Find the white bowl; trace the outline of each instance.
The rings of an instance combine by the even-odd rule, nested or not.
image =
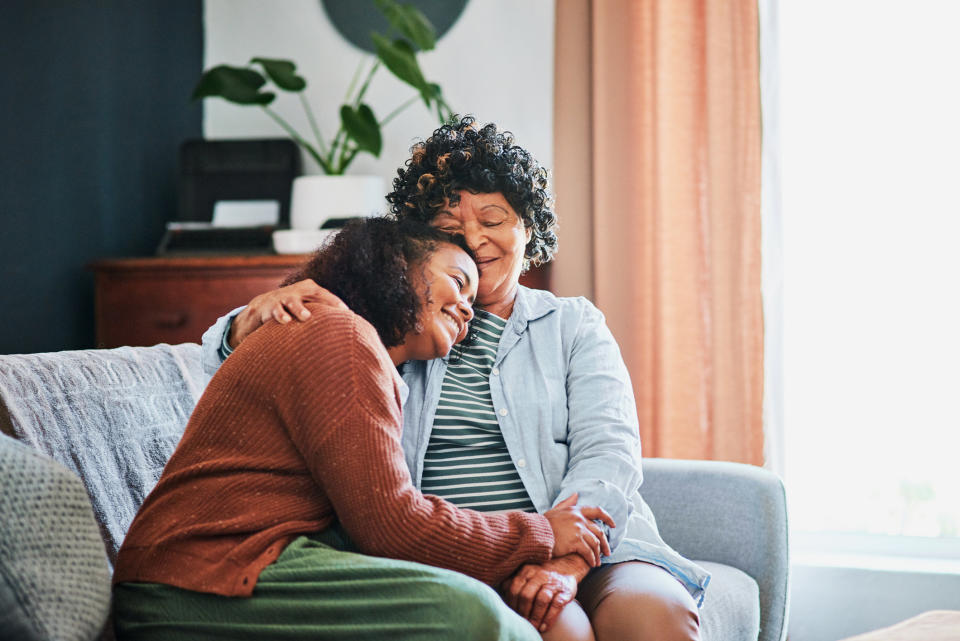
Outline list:
[[[337,229],[311,230],[290,229],[273,231],[272,238],[274,249],[279,254],[304,254],[314,252],[328,238],[337,232]]]

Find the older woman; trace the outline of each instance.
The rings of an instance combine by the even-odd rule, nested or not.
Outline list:
[[[429,139],[416,145],[387,198],[397,219],[419,219],[449,233],[462,234],[474,254],[480,274],[472,338],[446,358],[408,363],[402,374],[411,391],[404,408],[403,444],[413,479],[421,490],[477,510],[522,510],[543,512],[573,492],[586,504],[602,506],[619,526],[610,531],[611,553],[594,569],[573,556],[525,566],[503,586],[505,600],[550,639],[649,640],[699,639],[698,607],[710,574],[673,551],[659,536],[653,514],[640,496],[641,472],[637,415],[628,373],[602,314],[584,298],[561,298],[519,285],[519,276],[529,264],[551,260],[557,243],[548,174],[533,157],[493,125],[478,127],[470,117],[437,129]],[[312,287],[299,286],[261,295],[231,322],[223,317],[204,337],[205,360],[214,364],[264,318],[302,316],[301,300],[324,295]]]
[[[481,582],[499,582],[524,563],[543,562],[556,555],[578,553],[599,564],[597,550],[586,542],[602,532],[589,518],[609,518],[601,509],[576,509],[569,499],[547,514],[480,514],[414,490],[400,443],[402,382],[395,367],[407,360],[442,357],[466,335],[477,279],[476,267],[460,241],[419,222],[375,219],[349,225],[305,266],[300,274],[335,291],[351,308],[315,305],[311,320],[295,325],[267,324],[249,338],[210,381],[158,483],[142,505],[120,549],[115,574],[115,618],[119,638],[133,641],[223,639],[432,639],[526,640],[537,633]]]

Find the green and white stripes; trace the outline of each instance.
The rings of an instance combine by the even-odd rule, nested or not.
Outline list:
[[[493,406],[489,383],[499,341],[507,321],[479,310],[470,326],[475,338],[469,345],[456,347],[452,353],[442,385],[441,394],[425,459],[421,487],[423,492],[439,496],[458,506],[482,511],[535,510],[507,449]]]

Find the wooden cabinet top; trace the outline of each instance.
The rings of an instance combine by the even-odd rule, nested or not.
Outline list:
[[[289,255],[244,255],[145,257],[100,259],[90,263],[89,268],[96,272],[166,271],[203,270],[270,269],[294,268],[304,262],[310,256],[306,254],[291,254]]]

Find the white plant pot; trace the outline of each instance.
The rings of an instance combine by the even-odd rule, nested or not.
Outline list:
[[[378,176],[339,176],[312,175],[295,178],[293,182],[291,201],[291,225],[292,229],[316,230],[326,221],[331,218],[370,216],[385,213],[387,207],[384,180]]]

